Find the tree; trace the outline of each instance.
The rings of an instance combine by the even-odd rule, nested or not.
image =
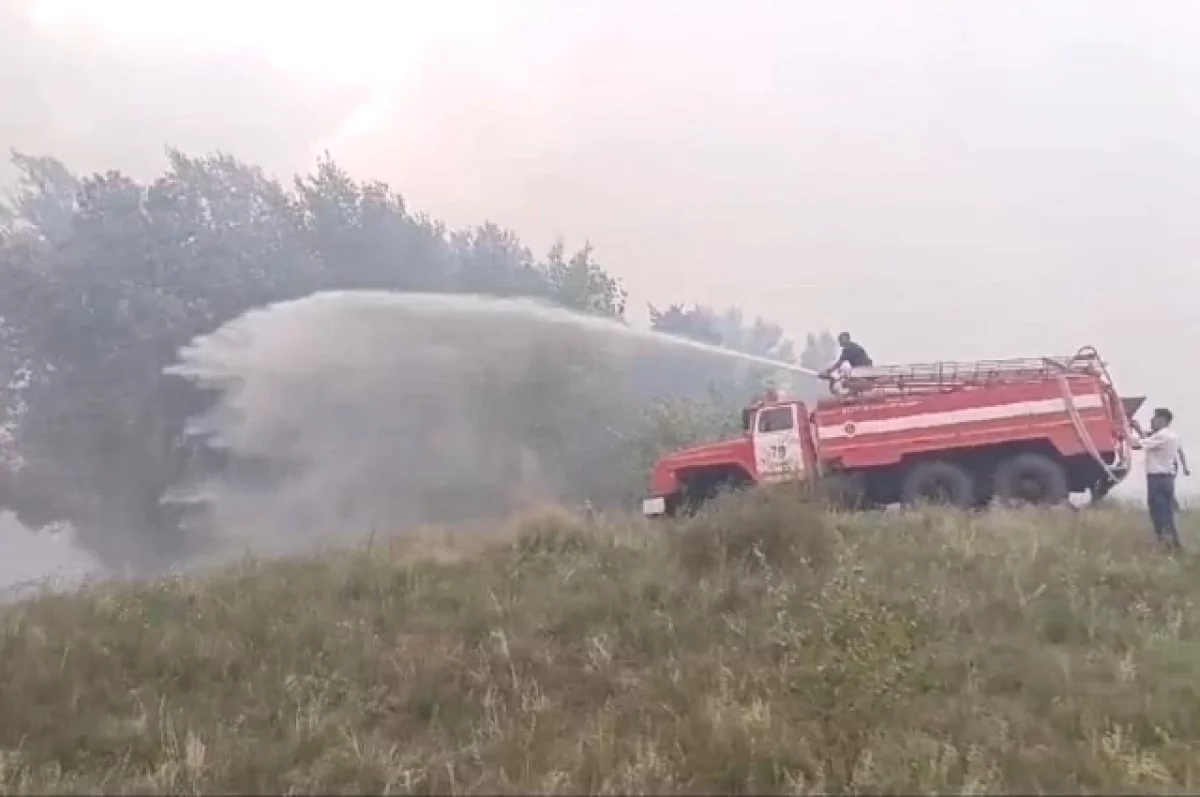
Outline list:
[[[688,307],[675,303],[664,310],[649,306],[652,329],[760,357],[790,363],[795,359],[793,345],[780,326],[758,317],[748,324],[742,311],[732,307],[719,314],[710,307],[699,305]]]
[[[452,291],[541,298],[587,313],[622,318],[626,295],[620,283],[596,263],[589,244],[568,257],[561,241],[537,262],[514,234],[490,224],[458,232],[410,211],[401,196],[382,183],[356,181],[328,157],[288,187],[223,152],[199,158],[168,150],[168,170],[145,184],[116,172],[78,177],[54,158],[14,154],[19,186],[0,207],[0,378],[6,386],[4,433],[0,442],[8,467],[0,479],[0,503],[40,523],[60,518],[77,523],[85,540],[111,561],[128,561],[148,551],[157,560],[180,552],[180,510],[162,502],[174,486],[208,468],[225,463],[183,432],[189,418],[206,409],[212,396],[164,372],[181,345],[252,308],[326,289],[371,288],[405,291]],[[530,391],[557,378],[558,405],[577,415],[557,422],[559,429],[590,429],[583,421],[620,404],[611,390],[601,391],[603,367],[597,354],[578,350],[543,365],[518,388]],[[531,429],[528,423],[546,421],[533,415],[511,421],[537,441],[539,453],[563,474],[579,473],[584,438]]]
[[[685,306],[676,303],[663,310],[650,306],[651,325],[655,330],[757,357],[788,364],[795,362],[794,347],[780,326],[758,317],[748,324],[741,309],[731,307],[720,313],[704,305]],[[665,374],[659,374],[656,383],[661,391],[662,384],[687,385],[685,395],[695,398],[705,396],[712,401],[714,385],[724,385],[723,400],[739,405],[768,385],[784,387],[799,395],[809,395],[816,389],[810,380],[799,378],[792,372],[747,360],[731,360],[719,363],[709,358],[702,371],[693,365],[678,365]],[[644,380],[657,379],[651,374],[645,374]]]
[[[53,158],[31,156],[13,151],[10,157],[19,174],[17,189],[10,194],[6,203],[0,204],[0,232],[11,235],[23,230],[44,240],[55,241],[67,235],[75,209],[75,196],[79,186],[78,179],[60,162]]]
[[[672,304],[663,311],[649,304],[649,314],[653,330],[683,337],[713,346],[724,346],[727,331],[711,308],[697,305],[690,307],[680,304]]]
[[[490,222],[476,228],[452,233],[449,237],[450,252],[455,265],[454,284],[455,291],[503,297],[539,295],[544,289],[544,277],[530,250],[522,244],[517,235]]]
[[[587,243],[569,258],[564,258],[564,243],[560,240],[552,246],[543,269],[547,286],[548,297],[554,302],[568,308],[589,314],[617,318],[624,316],[627,293],[620,283],[595,263],[591,244]]]
[[[381,182],[358,183],[326,154],[318,164],[316,174],[295,178],[296,194],[293,203],[302,229],[311,249],[326,265],[322,286],[341,288],[378,288],[415,291],[443,291],[455,288],[455,270],[452,263],[453,252],[448,246],[441,226],[409,213],[403,198]]]

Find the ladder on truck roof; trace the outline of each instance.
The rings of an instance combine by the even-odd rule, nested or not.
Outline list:
[[[847,397],[859,396],[902,395],[943,392],[964,388],[1045,380],[1063,377],[1084,376],[1107,379],[1106,366],[1092,347],[1086,347],[1072,356],[963,361],[948,361],[853,368],[841,375],[834,375],[834,392]]]

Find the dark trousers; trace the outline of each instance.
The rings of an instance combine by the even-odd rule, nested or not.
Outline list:
[[[1154,531],[1159,540],[1173,548],[1179,548],[1180,544],[1175,521],[1176,507],[1175,490],[1175,477],[1170,474],[1147,474],[1147,504]]]

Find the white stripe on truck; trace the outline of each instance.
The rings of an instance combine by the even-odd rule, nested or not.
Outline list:
[[[818,439],[823,440],[843,439],[862,436],[1000,420],[1025,416],[1034,416],[1067,412],[1067,405],[1063,398],[1017,402],[947,411],[916,414],[884,419],[873,419],[858,421],[848,417],[836,425],[818,426]],[[1104,407],[1101,394],[1087,394],[1075,397],[1073,402],[1078,410],[1095,409]]]

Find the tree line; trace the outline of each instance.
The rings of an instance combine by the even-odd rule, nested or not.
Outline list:
[[[138,181],[116,170],[80,176],[54,157],[12,153],[18,181],[0,205],[0,375],[4,415],[0,441],[0,508],[15,511],[28,526],[70,520],[112,559],[123,555],[103,545],[110,529],[145,529],[153,544],[168,547],[181,518],[160,499],[181,479],[210,459],[183,432],[186,420],[203,409],[209,398],[183,381],[163,375],[181,345],[252,308],[331,289],[376,289],[533,297],[584,313],[625,321],[628,296],[620,280],[598,264],[590,244],[569,252],[562,242],[537,255],[513,232],[491,223],[455,230],[410,207],[402,195],[381,181],[357,181],[327,155],[312,172],[285,183],[225,153],[197,157],[171,150],[164,171],[151,181]],[[733,413],[720,403],[741,401],[750,388],[731,373],[725,384],[662,382],[662,374],[646,374],[646,402],[625,453],[635,471],[662,449],[716,433]],[[833,358],[836,348],[828,331],[809,336],[800,355],[779,326],[737,311],[677,305],[649,309],[653,328],[711,344],[819,368]]]

